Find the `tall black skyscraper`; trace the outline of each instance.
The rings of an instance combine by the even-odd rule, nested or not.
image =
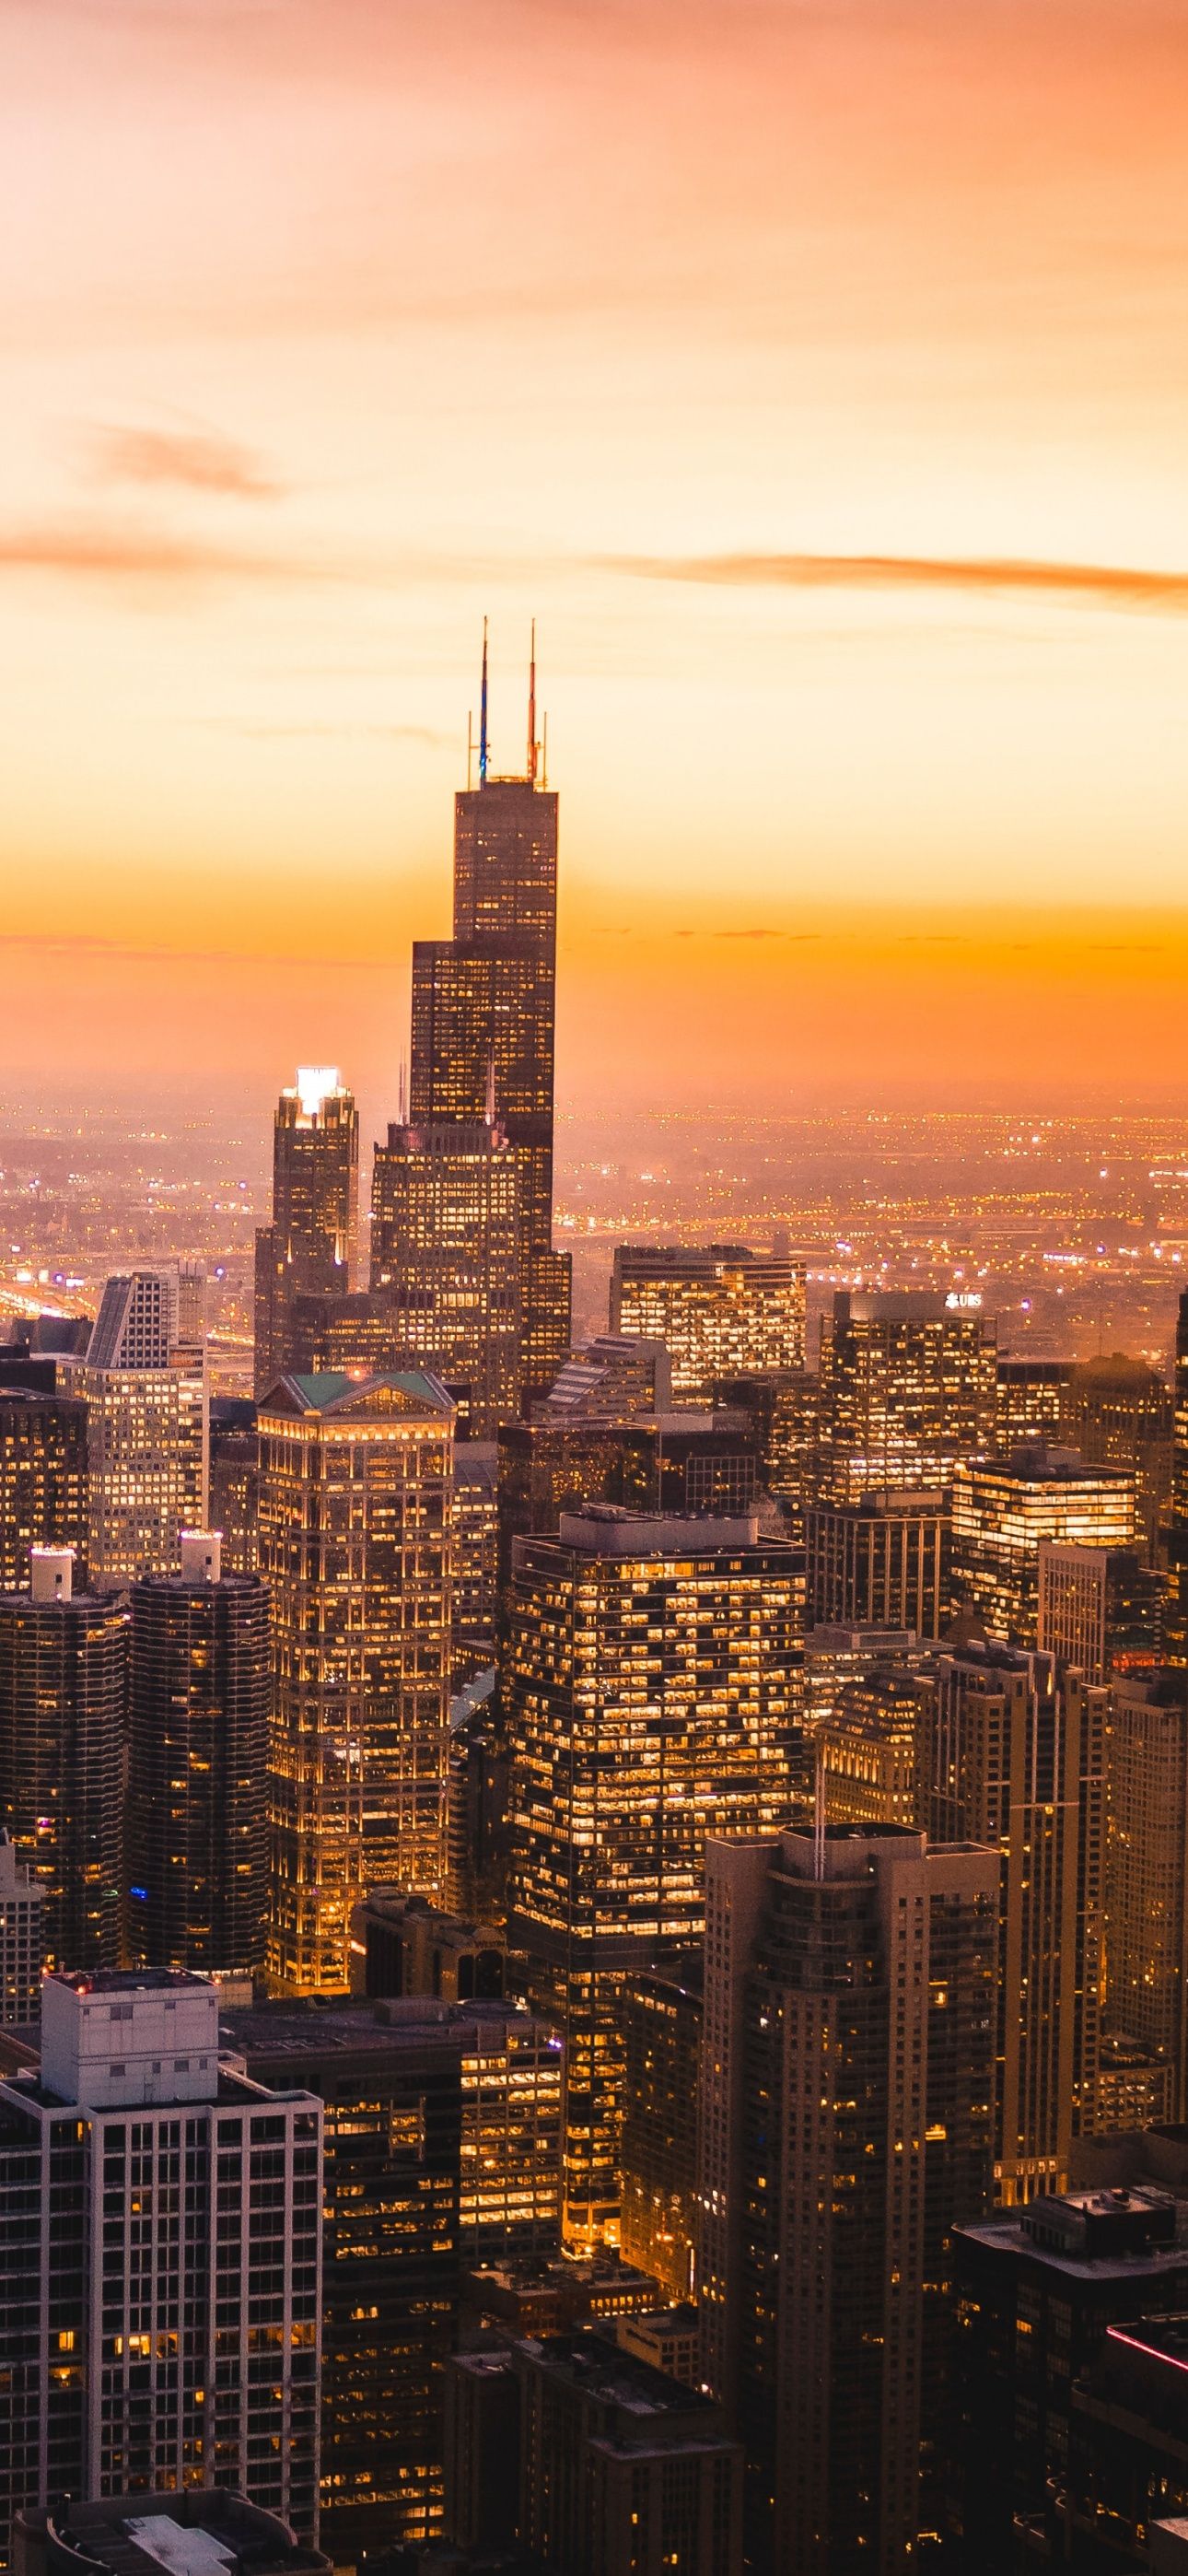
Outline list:
[[[121,1807],[128,1619],[118,1594],[73,1593],[71,1552],[44,1548],[32,1554],[32,1593],[0,1595],[0,1821],[43,1890],[46,1963],[51,1967],[84,1970],[117,1966],[120,1949]]]
[[[525,1375],[530,1391],[548,1386],[568,1348],[570,1333],[570,1261],[552,1247],[558,798],[542,782],[536,737],[534,658],[531,668],[526,772],[494,777],[489,764],[486,643],[484,639],[478,786],[457,794],[455,817],[454,935],[451,941],[415,942],[413,956],[411,1115],[414,1122],[483,1120],[493,1104],[520,1162],[524,1261]]]
[[[1168,1533],[1168,1598],[1165,1622],[1165,1661],[1177,1666],[1188,1665],[1188,1289],[1179,1298],[1175,1350],[1174,1407],[1170,1526]]]
[[[221,1574],[219,1537],[187,1531],[181,1538],[181,1572],[144,1577],[132,1587],[129,1710],[129,1794],[125,1850],[129,1894],[128,1936],[131,1955],[156,1967],[207,1972],[255,1970],[263,1967],[268,1883],[267,1817],[271,1656],[268,1590],[256,1575]]]

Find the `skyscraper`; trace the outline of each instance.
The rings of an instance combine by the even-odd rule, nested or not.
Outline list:
[[[89,1526],[86,1556],[88,1578],[95,1583],[126,1583],[143,1572],[170,1572],[178,1569],[181,1529],[205,1524],[208,1453],[208,1395],[203,1342],[182,1337],[195,1330],[192,1278],[183,1302],[177,1266],[114,1276],[108,1280],[84,1358],[58,1361],[61,1379],[87,1406]]]
[[[345,1294],[354,1288],[357,1267],[359,1122],[354,1098],[340,1083],[337,1067],[299,1068],[295,1085],[281,1092],[274,1122],[272,1222],[257,1231],[255,1281],[255,1391],[265,1393],[279,1373],[294,1364],[292,1304],[301,1295]]]
[[[1171,2118],[1181,2122],[1188,2114],[1188,1675],[1167,1670],[1116,1677],[1111,1690],[1107,1731],[1109,1806],[1105,1939],[1105,2025],[1110,2034],[1123,2034],[1170,2071]]]
[[[27,1591],[30,1583],[30,1550],[35,1546],[67,1547],[85,1564],[88,1533],[87,1415],[84,1404],[76,1397],[0,1387],[0,1592]]]
[[[32,1555],[32,1594],[0,1596],[0,1822],[12,1836],[18,1859],[31,1869],[43,1892],[46,1963],[57,1968],[110,1968],[119,1963],[121,1936],[123,1748],[127,1653],[127,1614],[117,1597],[73,1592],[70,1553],[45,1550]]]
[[[0,2026],[8,2027],[32,2024],[39,2018],[41,1978],[44,1961],[44,1889],[32,1871],[20,1864],[15,1847],[7,1831],[0,1831]]]
[[[513,1419],[521,1409],[524,1374],[524,1248],[521,1209],[522,1165],[502,1125],[492,1118],[389,1125],[386,1145],[376,1145],[373,1170],[372,1289],[383,1290],[394,1342],[408,1356],[424,1360],[449,1381],[469,1385],[471,1430],[477,1438],[492,1437],[500,1421]]]
[[[1128,1549],[1134,1537],[1135,1491],[1133,1472],[1115,1466],[1086,1467],[1076,1455],[1039,1444],[1018,1450],[1011,1459],[956,1464],[953,1476],[953,1590],[992,1637],[1028,1649],[1036,1643],[1039,1593],[1039,1549],[1042,1541],[1105,1549]]]
[[[436,1899],[444,1891],[451,1628],[453,1408],[443,1386],[425,1371],[354,1379],[338,1375],[281,1377],[260,1404],[259,1565],[273,1603],[274,1689],[271,1770],[272,1890],[269,1972],[283,1994],[347,1991],[350,1911],[372,1881],[388,1880]]]
[[[755,1520],[638,1518],[610,1507],[590,1506],[562,1517],[558,1538],[516,1541],[505,1684],[511,1774],[509,1804],[512,1847],[510,1941],[526,1953],[530,1998],[566,2031],[566,2227],[575,2244],[617,2240],[619,2217],[619,2134],[623,2072],[620,2000],[626,1972],[652,1965],[702,1931],[704,1849],[708,1833],[770,1831],[802,1792],[798,1700],[803,1604],[802,1556],[785,1542],[759,1537]]]
[[[922,2443],[933,2439],[946,2353],[954,2223],[986,2207],[990,2188],[992,2007],[996,1938],[996,1861],[988,1851],[930,1849],[922,1832],[868,1825],[709,1844],[707,1857],[705,2005],[698,2146],[699,2256],[703,2375],[748,2454],[748,2565],[806,2576],[844,2576],[913,2564],[920,2529],[937,2525],[936,2499],[921,2480]]]
[[[872,1660],[871,1670],[842,1684],[832,1709],[816,1733],[820,1792],[827,1824],[917,1824],[920,1727],[920,1697],[915,1678],[901,1663]]]
[[[1041,1540],[1038,1549],[1038,1591],[1035,1639],[1041,1652],[1053,1654],[1059,1663],[1077,1667],[1091,1681],[1106,1681],[1114,1668],[1140,1670],[1156,1666],[1163,1621],[1163,1579],[1158,1569],[1143,1562],[1135,1550]]]
[[[456,2339],[461,2270],[476,2263],[555,2248],[559,2234],[561,2055],[553,2034],[525,2012],[493,2000],[450,2005],[419,1996],[404,2001],[268,2007],[226,2016],[226,2029],[257,2082],[281,2088],[309,2084],[325,2104],[325,2287],[322,2384],[323,2538],[341,2568],[400,2544],[425,2544],[440,2526],[442,2502],[442,2373]]]
[[[610,1290],[610,1333],[658,1341],[667,1347],[672,1371],[672,1391],[675,1402],[709,1401],[716,1381],[730,1376],[801,1370],[804,1359],[805,1309],[805,1263],[785,1255],[761,1255],[745,1246],[716,1244],[703,1248],[621,1245],[615,1251]]]
[[[637,1971],[626,1978],[620,2007],[624,2049],[621,2246],[624,2259],[656,2278],[676,2302],[691,2298],[695,2278],[697,2100],[703,2009],[703,1956],[700,1948],[675,1958],[663,1968]]]
[[[981,1312],[923,1292],[841,1292],[821,1320],[817,1499],[846,1504],[887,1488],[933,1489],[949,1485],[956,1462],[992,1454],[995,1442],[996,1398],[995,1327]]]
[[[921,1682],[921,1824],[937,1844],[977,1842],[998,1852],[1000,1870],[995,2059],[995,2181],[998,2200],[1007,2207],[1066,2187],[1072,2138],[1096,2119],[1105,1896],[1107,1691],[1071,1672],[1058,1681],[1050,1658],[997,1645],[971,1646],[941,1655],[934,1680]]]
[[[321,2104],[305,2090],[267,2091],[220,2062],[216,1988],[169,1972],[91,1972],[45,1979],[39,2071],[0,2082],[0,2205],[4,2253],[5,2367],[0,2376],[0,2559],[14,2513],[61,2498],[227,2485],[280,2516],[307,2540],[317,2531],[321,2282]]]
[[[865,1493],[858,1502],[811,1504],[805,1514],[807,1603],[810,1623],[851,1627],[874,1624],[913,1629],[919,1637],[939,1636],[950,1611],[951,1523],[944,1492],[890,1490]]]
[[[1170,1496],[1174,1407],[1165,1378],[1147,1361],[1117,1352],[1077,1363],[1072,1369],[1065,1397],[1060,1437],[1079,1453],[1087,1465],[1115,1465],[1131,1472],[1137,1488],[1137,1539],[1150,1563],[1159,1561]]]
[[[456,795],[453,939],[413,945],[411,1122],[419,1127],[482,1121],[493,1108],[521,1167],[525,1380],[530,1391],[547,1388],[566,1355],[570,1336],[570,1261],[552,1249],[558,800],[541,779],[535,719],[535,660],[532,666],[525,773],[498,777],[491,770],[487,713],[487,654],[484,640],[478,784]]]
[[[1173,1392],[1173,1436],[1170,1511],[1167,1540],[1169,1595],[1165,1629],[1165,1649],[1168,1661],[1177,1666],[1188,1666],[1188,1290],[1182,1291],[1178,1301]]]
[[[183,1533],[179,1574],[145,1577],[133,1586],[130,1598],[129,1793],[125,1843],[129,1954],[154,1966],[209,1973],[262,1970],[268,1895],[267,1788],[271,1670],[268,1594],[256,1575],[221,1574],[219,1538],[205,1533]]]

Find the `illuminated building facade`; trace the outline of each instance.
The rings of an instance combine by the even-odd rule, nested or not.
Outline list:
[[[451,2005],[414,1997],[403,2002],[308,2007],[274,2006],[227,2016],[227,2029],[258,2082],[308,2084],[326,2106],[325,2285],[322,2380],[322,2539],[339,2566],[357,2565],[363,2553],[428,2542],[442,2525],[442,2373],[456,2337],[462,2270],[479,2262],[554,2251],[559,2240],[562,2055],[554,2034],[529,2015],[496,2001]]]
[[[1001,1456],[1009,1456],[1017,1447],[1041,1441],[1057,1443],[1061,1440],[1067,1394],[1074,1364],[1068,1359],[1025,1356],[998,1357],[996,1375],[997,1398],[995,1451]]]
[[[1090,1465],[1112,1465],[1128,1471],[1134,1476],[1137,1501],[1137,1542],[1150,1563],[1162,1562],[1163,1535],[1170,1503],[1174,1407],[1164,1377],[1146,1361],[1115,1352],[1075,1364],[1066,1393],[1061,1436]]]
[[[1106,2024],[1111,2033],[1125,2035],[1170,2072],[1170,2118],[1182,2122],[1188,2114],[1188,1676],[1165,1668],[1157,1673],[1116,1676],[1111,1692],[1108,1723],[1109,1833],[1106,1884]]]
[[[698,2151],[699,2253],[703,2383],[719,2396],[748,2457],[747,2564],[810,2576],[847,2576],[912,2564],[921,2532],[937,2527],[937,2500],[922,2476],[922,2444],[933,2438],[947,2355],[953,2226],[990,2200],[997,1867],[992,1852],[931,1849],[922,1834],[885,1824],[710,1843],[707,1856],[705,1999]]]
[[[340,1084],[337,1068],[301,1068],[294,1085],[281,1093],[274,1121],[272,1223],[257,1230],[255,1266],[255,1392],[261,1395],[294,1360],[292,1307],[298,1296],[347,1293],[355,1287],[357,1266],[359,1121],[353,1095]]]
[[[817,1741],[836,1715],[843,1693],[852,1682],[866,1682],[889,1666],[908,1673],[932,1671],[935,1649],[919,1642],[913,1630],[871,1625],[848,1627],[839,1624],[810,1627],[806,1630],[803,1701],[805,1733],[812,1743]]]
[[[32,1594],[0,1596],[0,1822],[42,1889],[45,1962],[55,1968],[111,1968],[121,1954],[122,1808],[128,1622],[118,1597],[74,1592],[70,1553],[46,1550],[33,1555]]]
[[[271,1768],[272,1890],[268,1972],[276,1990],[290,1996],[349,1989],[349,1915],[370,1882],[392,1881],[437,1900],[444,1889],[452,1566],[452,1406],[440,1383],[424,1371],[352,1379],[341,1374],[280,1379],[260,1405],[260,1570],[273,1599],[274,1686]]]
[[[88,1535],[88,1460],[86,1407],[69,1394],[38,1393],[15,1387],[0,1387],[0,1592],[28,1591],[30,1580],[30,1550],[36,1545],[68,1548],[85,1564]]]
[[[828,1718],[823,1722],[815,1738],[820,1792],[827,1824],[917,1824],[920,1721],[920,1699],[914,1676],[900,1663],[875,1664],[868,1674],[844,1683]]]
[[[552,1249],[558,798],[542,784],[535,732],[535,664],[530,689],[527,766],[524,776],[494,776],[489,763],[486,717],[486,646],[478,787],[467,787],[455,800],[453,939],[413,944],[411,1111],[413,1126],[477,1122],[495,1110],[520,1166],[525,1379],[529,1392],[547,1390],[564,1359],[570,1343],[570,1261]]]
[[[125,1845],[128,1950],[131,1958],[156,1966],[210,1973],[263,1970],[268,1893],[267,1821],[271,1650],[268,1593],[256,1575],[222,1575],[218,1535],[184,1533],[180,1574],[143,1578],[130,1594],[129,1774]]]
[[[1060,1664],[1077,1667],[1089,1681],[1105,1681],[1114,1670],[1142,1670],[1158,1663],[1163,1614],[1163,1590],[1160,1575],[1133,1550],[1090,1547],[1040,1540],[1038,1550],[1038,1590],[1036,1636],[1039,1651],[1052,1654]]]
[[[850,1626],[877,1624],[912,1629],[921,1637],[938,1637],[949,1612],[950,1519],[943,1492],[870,1491],[853,1504],[823,1503],[810,1505],[806,1513],[806,1590],[810,1624]]]
[[[956,1463],[992,1454],[995,1444],[996,1398],[995,1326],[978,1311],[923,1292],[837,1292],[821,1326],[817,1499],[846,1505],[890,1488],[932,1491],[950,1485]]]
[[[205,1525],[208,1463],[208,1396],[204,1337],[198,1309],[203,1282],[190,1268],[181,1276],[176,1266],[110,1277],[84,1358],[67,1356],[56,1361],[60,1382],[87,1406],[88,1500],[87,1573],[93,1583],[128,1583],[141,1573],[177,1571],[182,1528]]]
[[[572,1351],[537,1410],[537,1418],[550,1422],[562,1419],[620,1423],[634,1416],[668,1412],[672,1399],[672,1370],[664,1344],[620,1334],[595,1335],[588,1343]]]
[[[621,1245],[615,1251],[610,1290],[610,1333],[664,1343],[670,1359],[674,1402],[710,1401],[716,1380],[731,1376],[803,1369],[805,1342],[805,1265],[802,1260],[756,1254],[745,1246],[713,1245],[703,1248]]]
[[[754,1518],[728,1522],[637,1517],[611,1507],[590,1506],[562,1517],[557,1538],[516,1542],[505,1681],[511,1851],[509,1945],[525,1952],[530,1999],[566,2034],[566,2230],[575,2245],[616,2240],[619,2222],[623,2052],[620,2007],[625,1976],[701,1936],[706,1835],[769,1831],[804,1791],[798,1718],[803,1606],[803,1557],[784,1541],[759,1539]]]
[[[468,1384],[474,1436],[493,1436],[499,1422],[519,1415],[523,1396],[524,1246],[521,1212],[522,1166],[504,1128],[492,1119],[389,1126],[386,1145],[376,1145],[373,1171],[372,1288],[383,1292],[394,1340],[404,1353],[428,1361],[442,1376]]]
[[[321,2106],[304,2087],[268,2092],[219,2060],[218,1991],[205,1981],[158,1971],[49,1976],[43,1990],[40,2074],[0,2082],[0,2209],[4,2217],[5,2368],[0,2383],[0,2559],[14,2513],[64,2498],[189,2491],[224,2483],[313,2540],[318,2524]]]
[[[454,1574],[452,1640],[452,1671],[454,1692],[494,1665],[496,1646],[496,1603],[498,1548],[498,1451],[494,1441],[456,1440],[454,1452]]]
[[[1012,1459],[956,1465],[952,1488],[954,1592],[993,1637],[1028,1649],[1036,1642],[1039,1599],[1039,1546],[1044,1541],[1089,1548],[1128,1549],[1134,1537],[1135,1493],[1133,1473],[1119,1468],[1088,1468],[1070,1454],[1039,1445],[1018,1451]]]
[[[975,1842],[996,1851],[1000,1868],[994,2091],[996,2197],[1007,2207],[1066,2188],[1072,2137],[1093,2124],[1096,2113],[1104,1941],[1108,1692],[1071,1672],[1058,1681],[1050,1659],[995,1644],[941,1654],[934,1680],[921,1682],[921,1824],[938,1845]]]
[[[675,2302],[689,2300],[694,2286],[696,2229],[696,2124],[703,2003],[703,1959],[696,1949],[653,1971],[642,1970],[625,1978],[621,2007],[624,2052],[621,2245],[624,2259],[652,2275]]]

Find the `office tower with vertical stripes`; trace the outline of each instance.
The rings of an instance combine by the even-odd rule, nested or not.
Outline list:
[[[570,1337],[570,1260],[552,1249],[558,798],[545,784],[536,735],[535,652],[531,666],[526,766],[523,774],[495,775],[491,767],[487,707],[487,649],[484,635],[478,778],[456,797],[453,938],[413,945],[411,1120],[418,1127],[482,1121],[493,1107],[520,1165],[525,1377],[529,1392],[547,1389],[567,1353]]]

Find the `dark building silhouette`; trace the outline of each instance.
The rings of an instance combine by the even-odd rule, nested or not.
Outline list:
[[[450,2005],[415,1997],[404,2001],[271,2006],[226,2016],[224,2028],[255,2079],[271,2086],[308,2085],[325,2105],[325,2213],[322,2369],[322,2541],[340,2567],[398,2545],[424,2545],[442,2526],[443,2372],[456,2338],[463,2270],[517,2253],[548,2254],[558,2240],[561,2059],[553,2034],[530,2016],[498,2001]]]
[[[1168,1603],[1165,1618],[1165,1649],[1167,1661],[1178,1666],[1188,1666],[1188,1289],[1180,1294],[1177,1317],[1173,1398],[1173,1435],[1169,1526],[1167,1533]]]
[[[429,1363],[447,1380],[459,1379],[469,1384],[474,1437],[493,1437],[498,1424],[519,1414],[523,1392],[525,1242],[521,1207],[522,1161],[501,1122],[493,1116],[478,1120],[441,1120],[421,1126],[390,1123],[385,1144],[376,1144],[373,1167],[372,1288],[383,1297],[394,1340],[405,1352]]]
[[[1176,2241],[1176,2204],[1158,2190],[1122,2188],[1040,2200],[1025,2212],[956,2230],[953,2406],[946,2471],[947,2527],[964,2576],[999,2576],[1021,2563],[1015,2554],[1018,2533],[1027,2534],[1029,2564],[1064,2563],[1059,2524],[1068,2471],[1073,2390],[1097,2359],[1111,2323],[1188,2308],[1188,2248]]]
[[[247,1574],[257,1571],[258,1445],[255,1404],[250,1399],[217,1397],[211,1399],[209,1431],[209,1521],[222,1537],[222,1565],[228,1573]]]
[[[132,1957],[156,1966],[210,1973],[263,1969],[268,1891],[267,1817],[271,1650],[268,1592],[256,1575],[221,1575],[218,1536],[184,1533],[179,1575],[146,1577],[132,1587],[130,1599],[129,1797],[125,1839],[128,1944]]]
[[[74,1593],[69,1552],[45,1550],[33,1556],[32,1594],[0,1596],[0,1819],[23,1862],[42,1885],[45,1958],[52,1968],[114,1968],[121,1950],[122,1811],[128,1624],[126,1611],[117,1596]]]
[[[689,2298],[695,2266],[696,2128],[704,1982],[702,1952],[691,1950],[663,1969],[636,1972],[625,1981],[621,2010],[624,2054],[621,2248],[626,2260],[653,2275],[676,2302]]]
[[[711,1843],[707,1855],[705,2005],[698,2132],[699,2274],[702,2382],[718,2395],[747,2453],[747,2564],[757,2575],[846,2576],[913,2563],[918,2536],[940,2525],[932,2449],[941,2416],[950,2319],[953,2226],[989,2202],[996,1869],[994,1855],[971,1844],[940,1851],[906,1828],[865,1826]]]
[[[88,1466],[86,1404],[67,1393],[35,1392],[21,1386],[0,1384],[0,1592],[29,1591],[31,1550],[35,1545],[68,1548],[85,1565],[88,1533]]]
[[[570,1260],[552,1249],[558,800],[538,776],[533,663],[526,774],[496,777],[489,766],[485,645],[478,782],[456,796],[453,939],[414,943],[410,1116],[415,1127],[498,1118],[520,1163],[525,1375],[529,1391],[548,1387],[566,1355],[570,1337]]]

